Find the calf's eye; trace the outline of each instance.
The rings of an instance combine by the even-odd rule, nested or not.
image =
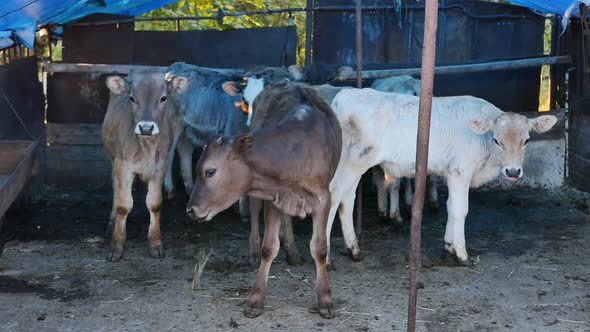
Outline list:
[[[216,169],[212,168],[208,168],[205,172],[205,176],[206,178],[210,178],[214,176],[216,173]]]
[[[526,146],[530,139],[526,139],[524,143],[523,142],[523,146]]]
[[[498,139],[493,138],[493,142],[497,145],[500,146],[500,143],[496,140]]]
[[[166,102],[167,98],[167,96],[162,96],[159,101],[159,103],[163,103]]]
[[[129,97],[129,98],[132,103],[135,103],[136,101],[134,97],[132,96]]]

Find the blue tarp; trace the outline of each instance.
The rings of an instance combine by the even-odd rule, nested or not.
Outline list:
[[[96,13],[120,14],[136,16],[179,0],[0,0],[0,48],[6,47],[12,44],[12,40],[6,37],[6,31],[12,32],[18,41],[29,48],[33,47],[35,31],[40,26],[52,23],[57,24],[62,24],[74,21],[85,16]]]
[[[562,26],[564,31],[571,16],[579,16],[579,4],[582,3],[589,7],[590,3],[590,0],[508,0],[508,2],[530,8],[540,12],[548,14],[549,13],[556,14],[562,17]]]

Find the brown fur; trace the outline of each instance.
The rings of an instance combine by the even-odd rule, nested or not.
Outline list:
[[[216,140],[205,149],[197,165],[197,180],[186,211],[194,218],[210,220],[214,215],[228,207],[244,194],[264,200],[265,232],[262,247],[263,256],[261,261],[257,280],[245,313],[249,318],[262,314],[267,288],[267,279],[271,264],[278,252],[281,220],[283,214],[303,217],[308,214],[312,214],[314,227],[310,248],[317,267],[317,279],[316,290],[320,314],[327,319],[335,316],[328,284],[325,255],[327,251],[326,228],[330,202],[329,184],[337,166],[340,157],[342,141],[340,125],[334,113],[315,91],[306,85],[290,83],[280,83],[267,86],[256,99],[255,129],[251,134]]]
[[[171,147],[173,138],[171,122],[164,103],[159,102],[161,97],[166,94],[164,74],[157,72],[130,73],[127,81],[127,90],[119,94],[111,92],[108,106],[101,134],[104,148],[112,163],[113,196],[113,206],[108,227],[112,230],[111,254],[107,258],[113,262],[121,258],[126,237],[126,219],[133,206],[132,185],[136,176],[148,185],[146,204],[150,213],[150,226],[148,232],[148,237],[151,255],[155,258],[163,258],[160,230],[160,213],[162,198],[161,190],[167,165],[167,155]],[[160,133],[155,136],[143,136],[133,133],[137,122],[146,119],[157,123]],[[130,100],[131,94],[138,102],[134,105]]]
[[[315,107],[326,114],[333,112],[323,98],[317,92],[314,86],[312,90],[306,84],[290,83],[282,79],[281,81],[271,82],[267,87],[254,101],[254,115],[252,119],[251,129],[254,130],[271,126],[277,123],[290,112],[292,105],[307,105]],[[301,263],[301,259],[295,243],[295,237],[293,232],[291,216],[287,214],[282,217],[280,236],[281,242],[287,255],[287,260],[290,265],[297,265]],[[253,233],[250,237],[250,249],[251,261],[256,262],[260,256],[259,249],[259,242],[258,217],[261,204],[255,204],[256,198],[251,198],[251,211],[252,223],[251,228]]]

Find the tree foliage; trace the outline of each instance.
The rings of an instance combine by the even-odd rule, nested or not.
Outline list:
[[[216,16],[220,9],[227,13],[253,11],[271,9],[301,8],[306,5],[306,0],[291,0],[287,1],[281,0],[182,0],[146,13],[141,17],[175,17],[198,16]],[[296,25],[298,41],[297,52],[297,62],[303,65],[305,49],[305,12],[294,12],[292,13],[246,15],[234,17],[226,16],[221,24],[216,19],[194,20],[179,20],[180,30],[211,29],[225,30],[229,29],[244,28],[274,27],[278,26]],[[176,31],[176,21],[149,21],[147,22],[136,22],[135,30],[161,30]]]

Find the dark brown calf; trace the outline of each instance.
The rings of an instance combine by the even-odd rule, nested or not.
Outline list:
[[[113,261],[119,260],[122,256],[126,235],[126,219],[133,206],[132,185],[136,175],[149,186],[146,201],[150,216],[150,224],[148,232],[148,238],[151,256],[155,258],[164,257],[160,233],[160,212],[162,201],[162,186],[168,162],[167,156],[173,141],[172,127],[166,105],[167,95],[164,73],[158,72],[132,72],[127,78],[112,76],[107,78],[106,83],[111,92],[108,106],[101,134],[104,148],[112,163],[113,203],[109,223],[109,231],[112,230],[111,251],[107,259]]]
[[[342,141],[340,125],[335,115],[327,104],[310,87],[300,84],[281,83],[268,86],[256,99],[258,113],[286,110],[273,124],[244,135],[218,139],[205,147],[197,165],[197,180],[186,211],[194,219],[211,220],[216,214],[230,206],[244,194],[264,200],[265,229],[261,253],[261,261],[258,276],[245,313],[246,317],[256,317],[262,313],[267,290],[267,283],[270,267],[280,248],[279,231],[282,213],[302,217],[311,214],[313,219],[313,233],[310,245],[311,252],[316,264],[317,277],[316,288],[319,313],[323,318],[333,318],[334,314],[326,267],[327,244],[326,229],[330,200],[329,184],[339,161]]]

